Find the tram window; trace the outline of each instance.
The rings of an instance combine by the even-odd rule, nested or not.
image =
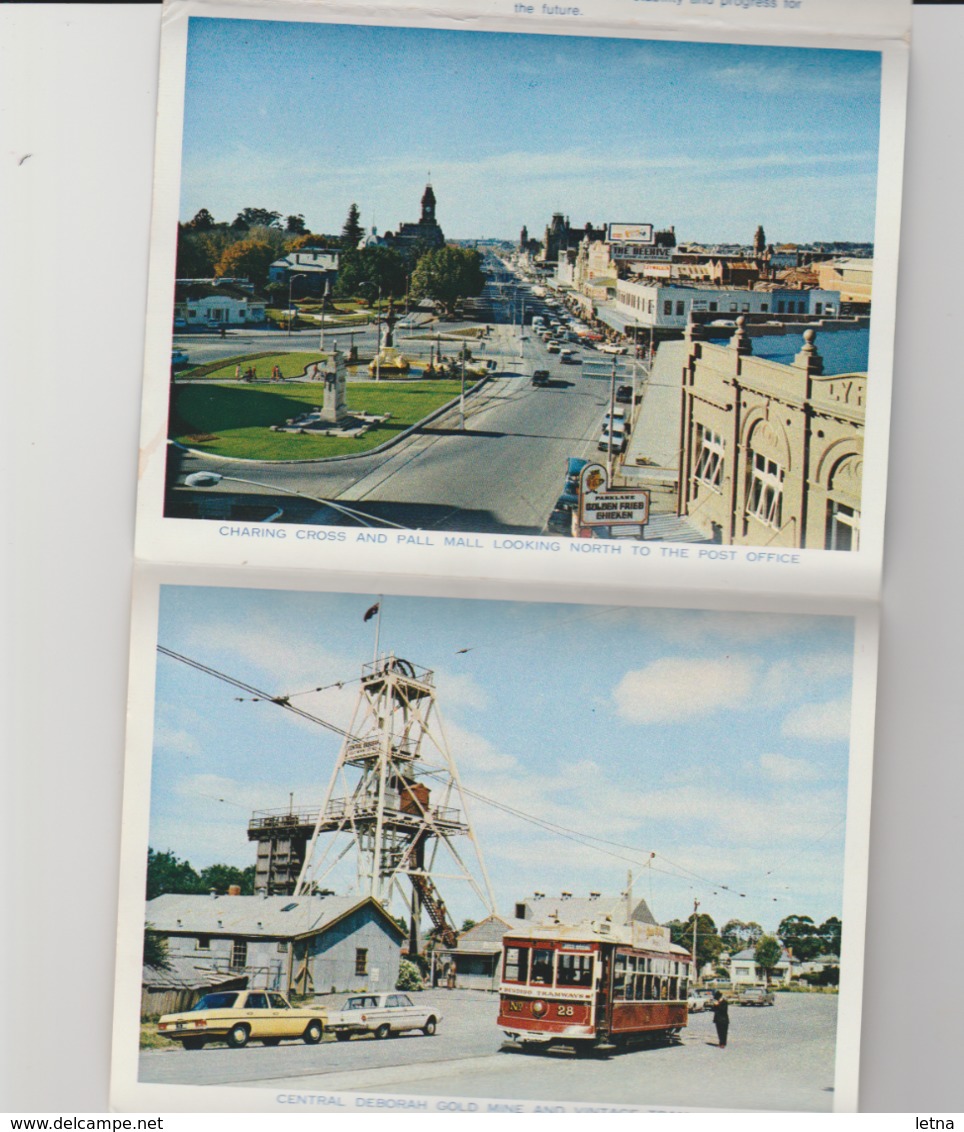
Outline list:
[[[568,986],[587,987],[591,985],[592,975],[592,957],[588,954],[573,954],[562,952],[558,955],[556,985],[561,986]]]
[[[539,983],[551,985],[553,980],[553,952],[548,949],[533,949],[530,983]]]
[[[513,948],[506,948],[504,978],[508,981],[524,983],[527,981],[529,948]]]
[[[645,985],[644,987],[646,975],[636,974],[634,981],[634,990],[633,997],[636,1002],[644,999]]]
[[[680,1000],[684,1000],[688,998],[688,981],[685,977],[680,980],[680,989],[679,996]]]
[[[668,981],[669,985],[668,992],[668,998],[675,1001],[678,997],[677,990],[678,992],[678,979],[676,976],[672,976]]]
[[[659,1000],[662,996],[662,979],[658,976],[652,977],[651,996],[653,1000]]]
[[[617,954],[615,958],[613,986],[613,996],[614,1000],[623,1000],[625,997],[627,957],[622,954]]]

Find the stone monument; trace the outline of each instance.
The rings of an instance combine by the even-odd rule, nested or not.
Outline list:
[[[324,402],[318,419],[327,424],[340,425],[348,415],[346,399],[346,363],[344,355],[335,343],[325,363],[324,374]]]

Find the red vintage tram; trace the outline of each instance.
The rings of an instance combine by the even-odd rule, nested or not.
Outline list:
[[[687,1023],[687,996],[692,964],[686,949],[671,943],[669,930],[647,922],[618,925],[605,920],[572,925],[543,924],[528,931],[515,931],[504,937],[498,1024],[513,1043],[568,1046],[579,1052],[613,1049],[650,1034],[674,1038]]]

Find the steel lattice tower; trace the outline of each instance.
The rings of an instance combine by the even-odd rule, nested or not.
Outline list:
[[[410,915],[410,949],[418,951],[421,910],[425,909],[444,946],[455,946],[457,935],[437,883],[466,882],[489,914],[495,911],[495,902],[479,845],[472,827],[457,769],[447,743],[437,705],[433,673],[389,653],[363,666],[356,707],[309,841],[295,891],[300,894],[311,892],[351,850],[355,851],[358,889],[389,908],[396,894],[404,900]],[[460,852],[456,842],[470,845],[472,859]]]

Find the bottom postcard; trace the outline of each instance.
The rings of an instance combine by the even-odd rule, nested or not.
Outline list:
[[[871,616],[511,601],[163,583],[140,578],[135,593],[112,1091],[117,1109],[166,1111],[269,1111],[856,1110],[877,624]]]

